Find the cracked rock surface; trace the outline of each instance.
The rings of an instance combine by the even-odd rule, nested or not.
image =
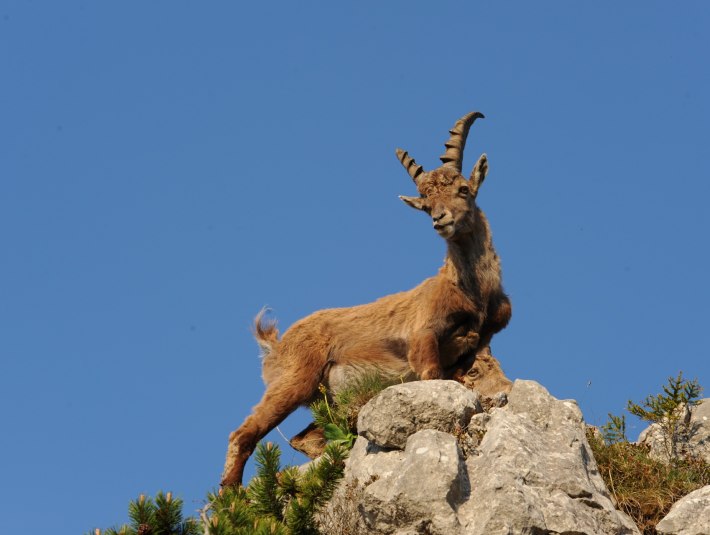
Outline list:
[[[420,429],[432,429],[449,432],[466,426],[474,414],[483,412],[479,394],[454,381],[433,380],[406,383],[385,389],[362,408],[359,414],[357,427],[360,435],[381,447],[404,449],[409,437]]]
[[[703,535],[710,534],[710,486],[705,486],[687,495],[674,504],[667,516],[657,524],[656,528],[658,533],[662,535]]]
[[[453,381],[426,381],[393,386],[384,391],[363,408],[358,424],[359,436],[348,460],[343,487],[358,487],[358,510],[363,533],[406,535],[504,534],[639,534],[630,518],[615,508],[597,468],[586,439],[582,415],[575,402],[554,399],[539,383],[518,380],[514,384],[505,407],[492,409],[490,414],[482,414],[477,396]]]

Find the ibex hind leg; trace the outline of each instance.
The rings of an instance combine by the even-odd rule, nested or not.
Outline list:
[[[317,393],[319,374],[314,372],[309,378],[306,373],[297,373],[293,374],[283,373],[279,378],[268,386],[261,400],[253,409],[251,415],[247,417],[242,425],[230,435],[226,461],[221,483],[222,486],[237,485],[242,483],[244,467],[249,457],[253,452],[258,442],[301,405],[309,402]]]

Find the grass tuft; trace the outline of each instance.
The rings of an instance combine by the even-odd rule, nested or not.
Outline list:
[[[369,372],[362,375],[352,381],[344,388],[331,396],[322,387],[323,398],[313,403],[310,408],[316,425],[327,432],[330,429],[338,428],[343,437],[357,434],[357,419],[361,408],[371,399],[384,389],[395,384],[399,384],[401,380],[386,377],[376,372]],[[336,433],[330,433],[333,437]]]
[[[597,434],[589,429],[587,436],[599,469],[600,473],[616,501],[617,508],[623,511],[633,519],[644,535],[656,535],[655,527],[668,513],[673,504],[687,494],[710,483],[710,464],[699,458],[678,459],[675,463],[669,464],[650,458],[648,447],[624,441],[608,444]]]

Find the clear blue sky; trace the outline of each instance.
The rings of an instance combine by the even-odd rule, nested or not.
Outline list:
[[[0,3],[0,414],[0,509],[5,532],[73,534],[126,521],[128,499],[163,488],[183,497],[190,512],[219,481],[229,432],[243,420],[262,393],[257,346],[249,335],[252,318],[263,305],[270,305],[283,328],[319,308],[357,304],[412,287],[438,270],[445,248],[425,216],[400,203],[397,194],[414,194],[413,184],[394,156],[394,147],[407,148],[427,169],[437,165],[448,130],[459,116],[476,109],[486,114],[469,135],[465,172],[485,150],[492,168],[478,200],[490,219],[515,313],[509,328],[495,338],[493,348],[509,377],[535,379],[560,398],[577,398],[589,422],[602,424],[608,412],[621,413],[627,399],[640,400],[681,369],[710,388],[708,339],[710,192],[709,132],[710,118],[710,8],[706,2],[444,2],[272,3],[202,2],[46,2],[26,0]],[[305,410],[280,426],[289,437],[307,423]],[[302,458],[286,450],[284,461],[300,462]]]

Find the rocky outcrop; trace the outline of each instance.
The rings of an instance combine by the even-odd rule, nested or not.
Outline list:
[[[692,410],[684,409],[687,426],[681,430],[677,447],[679,454],[698,456],[710,464],[710,397],[700,401],[699,405],[694,406]],[[649,447],[649,453],[655,459],[667,462],[669,457],[668,451],[669,447],[659,424],[652,424],[639,434],[638,443]]]
[[[616,510],[598,471],[586,438],[581,414],[575,402],[555,400],[541,385],[531,381],[515,381],[504,408],[492,408],[490,413],[482,413],[477,395],[454,381],[428,381],[391,386],[363,408],[358,424],[359,436],[351,453],[342,485],[359,513],[363,533],[400,535],[427,534],[453,535],[458,534],[639,534],[630,518]]]
[[[706,535],[710,534],[710,486],[705,486],[687,495],[673,505],[668,515],[656,526],[657,532],[661,535]]]
[[[450,433],[465,427],[473,415],[483,411],[478,393],[468,389],[454,381],[420,381],[402,384],[386,389],[360,409],[357,426],[360,435],[381,447],[404,449],[410,436],[422,429],[432,429]]]

